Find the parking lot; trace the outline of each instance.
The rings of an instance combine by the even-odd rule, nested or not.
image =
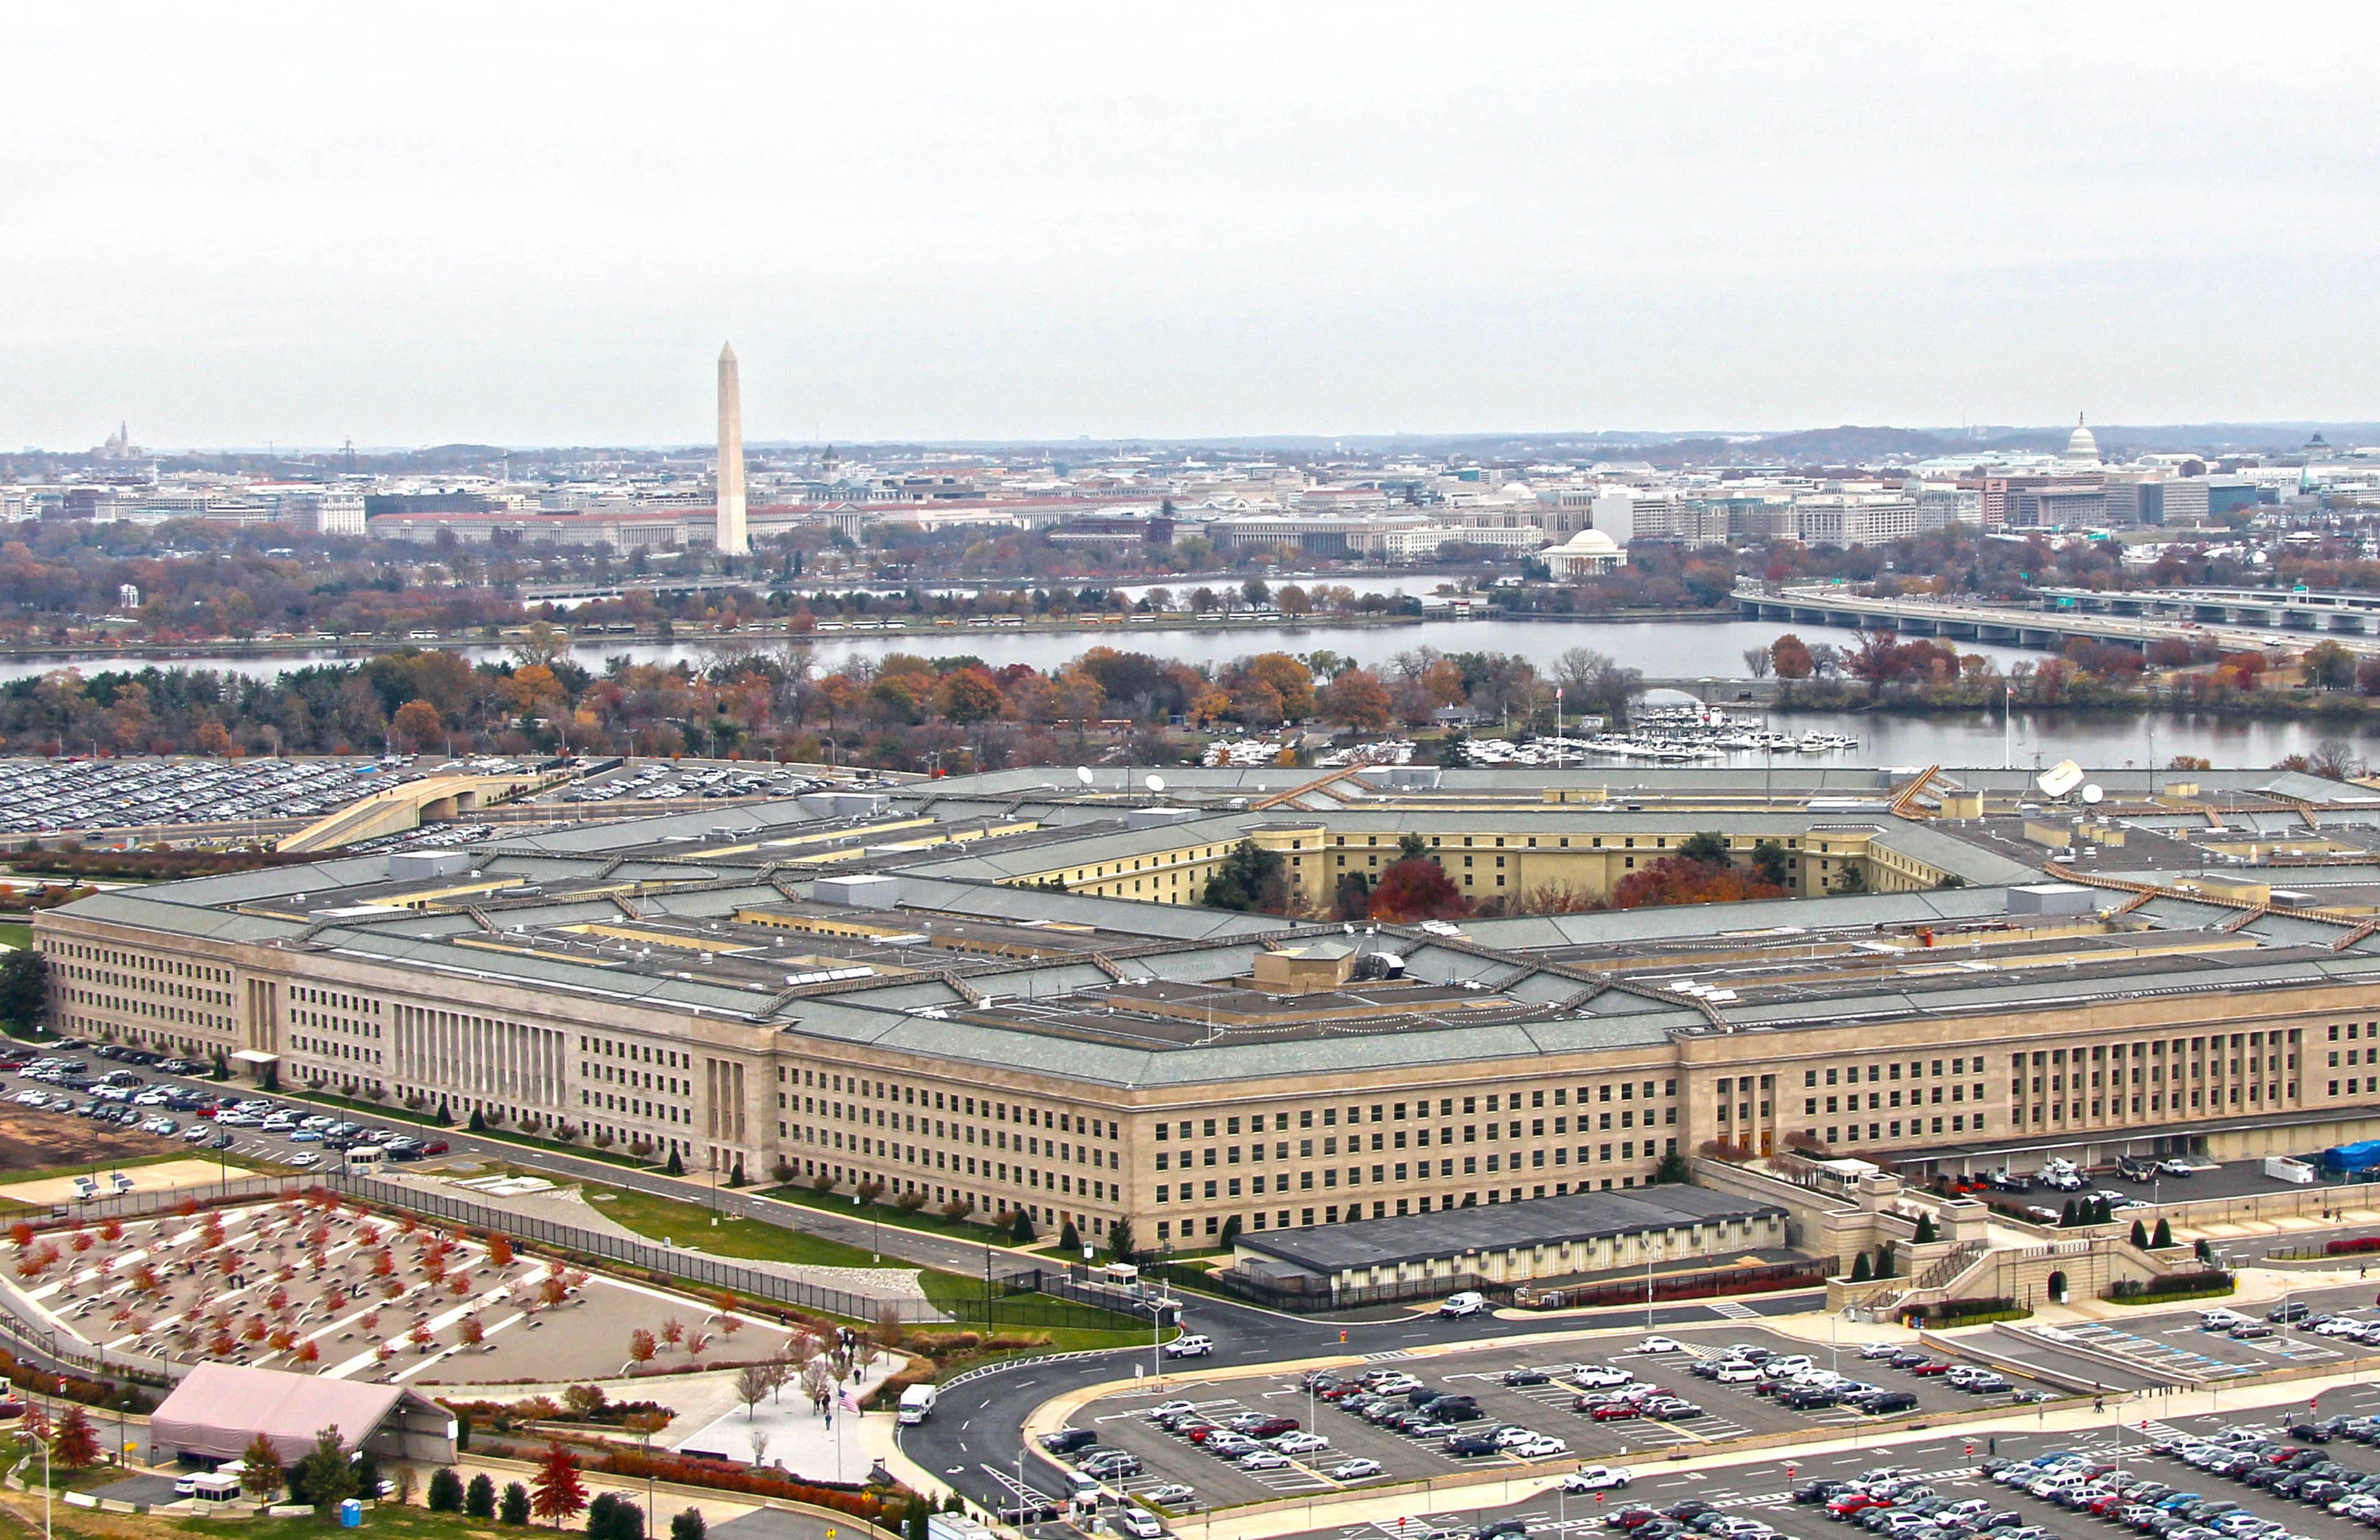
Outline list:
[[[2096,1352],[2113,1354],[2169,1383],[2204,1383],[2243,1378],[2279,1368],[2305,1365],[2344,1370],[2356,1360],[2380,1357],[2380,1306],[2375,1306],[2374,1285],[2315,1290],[2291,1298],[2306,1308],[2308,1321],[2267,1321],[2270,1309],[2241,1307],[2240,1312],[2269,1327],[2269,1335],[2237,1337],[2227,1331],[2205,1329],[2198,1308],[2167,1310],[2058,1328],[2027,1328],[2024,1335],[2054,1345],[2068,1341]],[[2325,1332],[2315,1322],[2324,1316],[2358,1324],[2374,1340]],[[2220,1299],[2207,1301],[2208,1307],[2226,1306]]]
[[[67,1038],[39,1050],[18,1049],[0,1058],[0,1097],[23,1146],[79,1163],[186,1148],[302,1170],[338,1166],[343,1151],[373,1145],[398,1160],[444,1152],[433,1129],[389,1127],[258,1095],[248,1088],[194,1078],[200,1067],[137,1049],[89,1046]]]
[[[625,763],[532,798],[538,805],[623,805],[698,799],[711,800],[793,795],[818,788],[822,782],[783,765],[750,761],[717,762],[646,759]]]
[[[1289,1377],[1205,1380],[1191,1373],[1169,1376],[1163,1384],[1100,1399],[1079,1411],[1071,1425],[1097,1435],[1096,1449],[1128,1453],[1140,1468],[1105,1480],[1110,1489],[1135,1496],[1175,1488],[1167,1507],[1227,1505],[1423,1478],[1488,1466],[1519,1469],[1541,1461],[1616,1464],[1750,1435],[1803,1430],[1820,1435],[1875,1424],[1878,1419],[1851,1404],[1785,1405],[1747,1380],[1730,1384],[1697,1376],[1693,1368],[1763,1356],[1804,1357],[1813,1368],[1911,1398],[1894,1415],[1944,1414],[2046,1393],[2038,1384],[2011,1384],[1994,1393],[1968,1393],[1950,1385],[1943,1370],[1973,1367],[1926,1354],[1927,1373],[1860,1356],[1864,1342],[1855,1336],[1829,1349],[1742,1324],[1665,1333],[1680,1351],[1646,1352],[1647,1339],[1613,1339],[1516,1354],[1507,1347],[1434,1356],[1379,1355],[1376,1394],[1332,1397],[1329,1387]],[[1185,1428],[1170,1431],[1150,1418],[1162,1406],[1196,1425],[1252,1415],[1293,1419],[1298,1432],[1328,1438],[1329,1448],[1232,1459],[1213,1454]],[[1459,1420],[1407,1434],[1379,1420],[1388,1401],[1428,1391],[1470,1398]],[[1463,1437],[1500,1432],[1512,1442],[1531,1434],[1559,1442],[1535,1453],[1470,1449]],[[1670,1392],[1689,1408],[1638,1411],[1628,1396],[1652,1402],[1649,1387]],[[1601,1407],[1581,1411],[1582,1398],[1600,1398]],[[1077,1465],[1090,1450],[1077,1450],[1065,1462]]]
[[[172,825],[319,817],[403,780],[416,779],[427,772],[404,756],[386,759],[13,759],[0,762],[0,833],[37,833],[61,830],[146,829]]]
[[[1859,1540],[1890,1532],[1829,1514],[1822,1504],[1794,1498],[1815,1484],[1895,1473],[1914,1484],[1896,1500],[1906,1507],[1925,1491],[1947,1501],[1982,1504],[1985,1519],[2013,1515],[2015,1524],[1996,1533],[2022,1540],[2140,1540],[2144,1531],[2047,1500],[1984,1474],[1986,1461],[2030,1461],[2070,1452],[2099,1465],[2212,1501],[2237,1503],[2246,1515],[2234,1527],[2252,1528],[2257,1519],[2278,1526],[2265,1540],[2367,1540],[2374,1526],[2293,1498],[2197,1469],[2170,1454],[2148,1452],[2178,1436],[2206,1439],[2227,1429],[2276,1440],[2357,1473],[2380,1478],[2380,1449],[2338,1435],[2324,1442],[2286,1439],[2285,1428],[2309,1415],[2301,1404],[2237,1416],[2134,1417],[2080,1434],[2019,1431],[1944,1437],[1876,1450],[1781,1456],[1694,1473],[1642,1469],[1625,1491],[1572,1496],[1552,1490],[1515,1506],[1413,1512],[1398,1521],[1318,1529],[1298,1540],[1468,1540],[1486,1527],[1512,1522],[1524,1537],[1627,1534],[1612,1522],[1624,1508],[1639,1507],[1690,1515],[1681,1535],[1739,1540]],[[2358,1418],[2380,1413],[2380,1387],[2364,1386],[2325,1393],[2317,1409],[2324,1417]],[[1908,1540],[1973,1540],[1994,1530],[1949,1524],[1930,1534],[1912,1524]],[[2208,1525],[2205,1535],[2236,1540]]]

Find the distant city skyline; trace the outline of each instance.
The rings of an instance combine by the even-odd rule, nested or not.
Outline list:
[[[629,7],[412,7],[397,19],[302,9],[55,8],[18,18],[0,137],[15,216],[0,251],[0,446],[87,449],[126,421],[145,445],[691,445],[711,442],[718,339],[737,340],[747,442],[1037,442],[1572,432],[1779,431],[1842,423],[2015,422],[2329,422],[2374,414],[2380,106],[2363,88],[2380,29],[2369,8],[2321,5],[2251,17],[2216,5],[1752,7],[1305,6],[1269,11],[821,11],[722,5],[662,22]],[[194,84],[237,79],[197,115]]]

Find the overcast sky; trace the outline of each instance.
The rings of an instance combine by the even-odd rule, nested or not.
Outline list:
[[[43,6],[11,12],[0,115],[0,443],[86,448],[125,418],[147,445],[685,443],[710,436],[712,358],[734,339],[752,439],[1172,435],[1921,424],[2380,417],[2378,11],[2368,6],[1486,5],[528,6]]]

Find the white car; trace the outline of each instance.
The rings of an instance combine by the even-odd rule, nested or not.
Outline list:
[[[1330,1441],[1327,1437],[1308,1432],[1293,1432],[1272,1440],[1272,1448],[1278,1452],[1292,1456],[1300,1456],[1320,1452],[1330,1449]]]
[[[1484,1294],[1466,1291],[1451,1295],[1439,1307],[1438,1314],[1443,1317],[1465,1317],[1481,1313],[1486,1307]]]
[[[1639,1353],[1652,1354],[1682,1352],[1690,1351],[1684,1343],[1664,1336],[1656,1335],[1645,1338],[1633,1351]]]
[[[1161,1522],[1153,1514],[1135,1505],[1126,1504],[1120,1507],[1110,1515],[1110,1524],[1114,1531],[1131,1540],[1157,1540],[1165,1534]]]
[[[200,1143],[212,1137],[214,1132],[212,1126],[202,1122],[183,1132],[179,1136],[185,1142],[194,1144]]]
[[[1379,1461],[1368,1459],[1356,1459],[1343,1461],[1328,1469],[1324,1473],[1334,1481],[1347,1482],[1372,1478],[1384,1474],[1384,1467]]]
[[[1560,1485],[1564,1492],[1580,1493],[1625,1488],[1632,1479],[1632,1473],[1628,1468],[1598,1465],[1587,1465],[1563,1477]]]
[[[1196,1403],[1184,1400],[1174,1400],[1163,1402],[1149,1409],[1144,1415],[1152,1419],[1164,1416],[1194,1413],[1196,1410]]]
[[[1862,1346],[1859,1357],[1869,1360],[1888,1359],[1903,1351],[1905,1345],[1888,1342],[1873,1342]]]
[[[1609,1366],[1593,1364],[1582,1364],[1575,1366],[1569,1378],[1582,1388],[1595,1389],[1618,1388],[1632,1383],[1635,1376],[1630,1372]]]
[[[1533,1430],[1515,1425],[1508,1425],[1494,1430],[1494,1440],[1499,1449],[1509,1449],[1540,1436]]]
[[[1288,1468],[1292,1462],[1288,1457],[1269,1449],[1260,1449],[1243,1457],[1236,1462],[1242,1471],[1256,1471],[1275,1470]]]
[[[1720,1383],[1755,1383],[1761,1378],[1760,1367],[1748,1362],[1730,1361],[1716,1365],[1712,1372],[1712,1377]]]
[[[1165,1356],[1171,1358],[1186,1358],[1210,1355],[1215,1349],[1211,1339],[1202,1335],[1184,1335],[1166,1343],[1162,1350]]]
[[[1533,1461],[1555,1458],[1569,1453],[1567,1443],[1558,1438],[1544,1435],[1536,1435],[1507,1446],[1507,1451],[1517,1458]]]
[[[1372,1388],[1373,1393],[1378,1396],[1402,1396],[1422,1388],[1422,1381],[1403,1373],[1392,1373],[1379,1379]]]
[[[320,1152],[311,1149],[308,1149],[293,1154],[285,1158],[285,1164],[298,1168],[310,1168],[318,1164],[322,1158]]]

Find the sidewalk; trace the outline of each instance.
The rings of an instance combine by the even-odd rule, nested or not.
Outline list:
[[[732,1461],[773,1466],[810,1480],[839,1483],[863,1481],[877,1453],[862,1432],[871,1423],[888,1429],[896,1423],[890,1410],[866,1415],[853,1409],[857,1401],[882,1384],[895,1364],[882,1358],[854,1379],[844,1380],[824,1413],[814,1408],[795,1383],[748,1408],[734,1398],[732,1376],[729,1380],[732,1407],[671,1446],[682,1452],[719,1455]]]

